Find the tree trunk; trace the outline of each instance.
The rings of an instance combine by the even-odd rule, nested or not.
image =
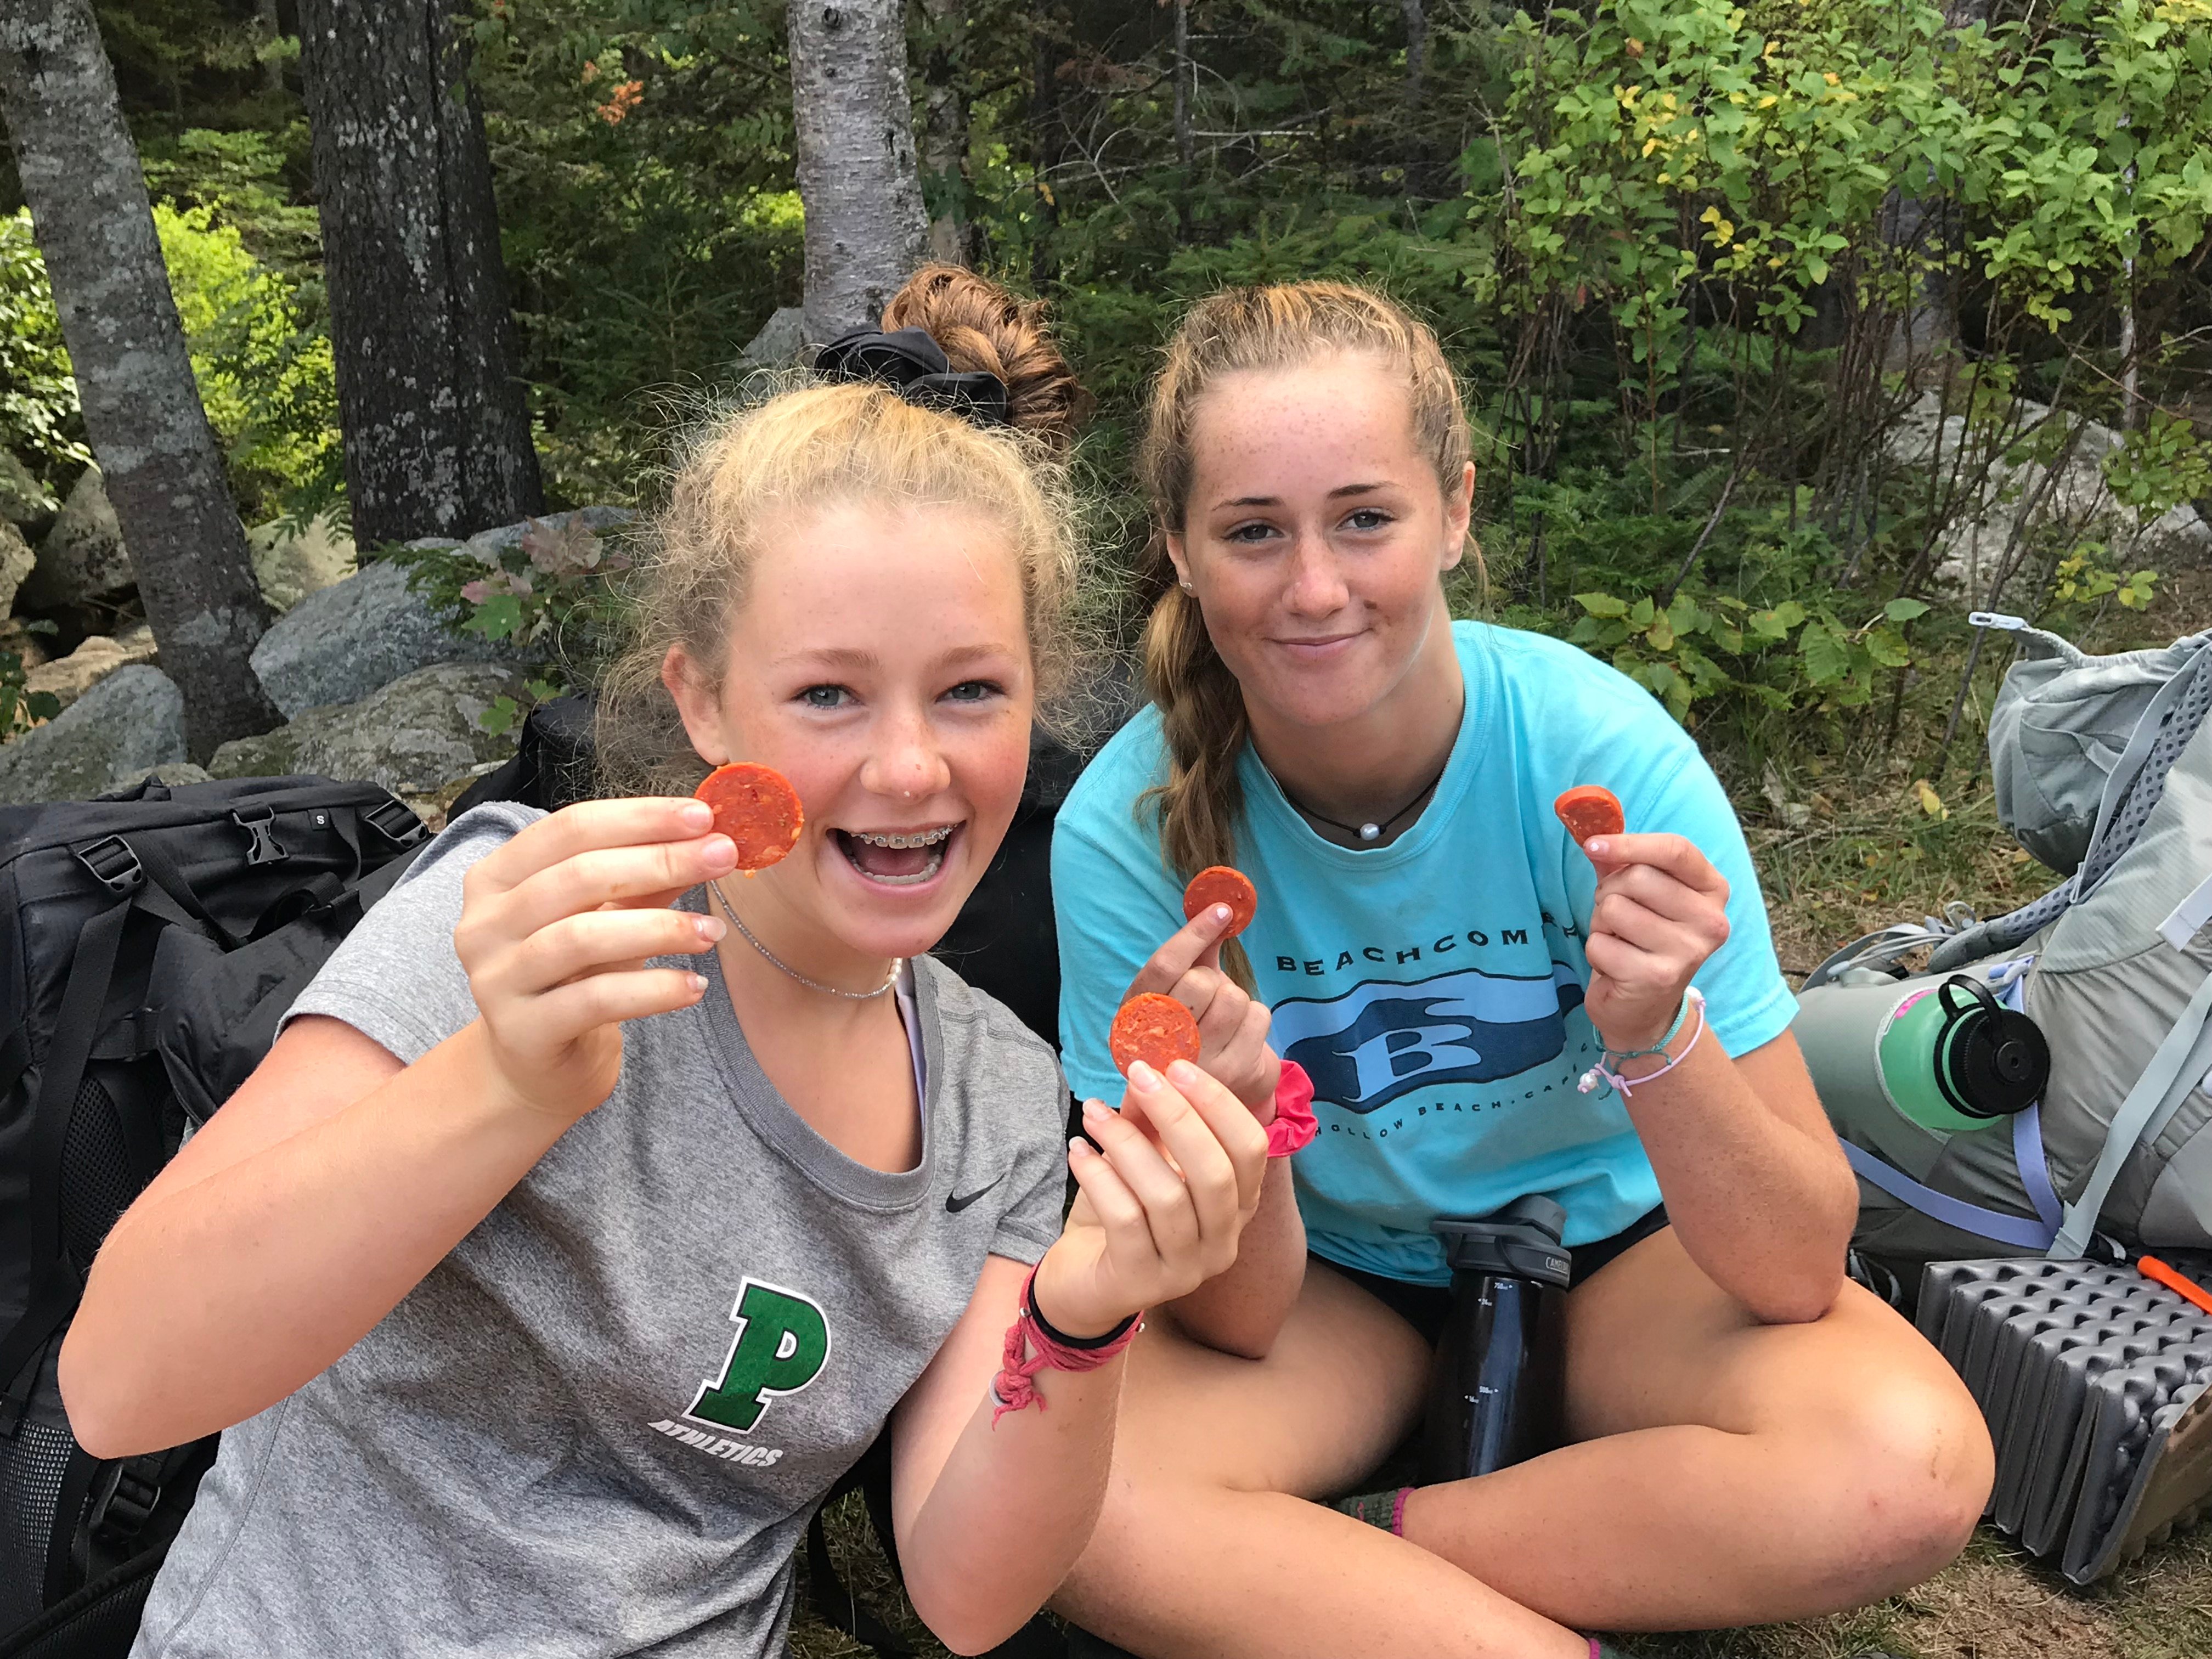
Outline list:
[[[1193,70],[1189,52],[1188,0],[1175,0],[1174,21],[1174,70],[1173,131],[1178,161],[1187,175],[1194,167],[1195,157],[1191,104]],[[1185,191],[1190,187],[1186,179]]]
[[[1424,0],[1400,0],[1407,32],[1405,100],[1409,116],[1418,119],[1425,103],[1428,27]]]
[[[271,729],[282,718],[252,671],[248,657],[269,621],[215,438],[200,400],[151,215],[144,180],[88,0],[10,0],[0,11],[0,103],[72,362],[86,423],[167,672],[183,693],[187,745],[192,759],[204,762],[222,741]]]
[[[921,9],[929,26],[929,45],[923,61],[923,122],[921,148],[921,167],[927,196],[938,204],[929,220],[927,252],[932,259],[965,265],[973,263],[972,229],[969,216],[969,103],[964,82],[968,21],[966,0],[921,0]]]
[[[542,511],[539,473],[514,351],[508,302],[480,107],[467,83],[468,45],[450,22],[448,0],[300,0],[301,61],[319,209],[349,501],[356,538],[363,547],[432,535],[462,536]]]
[[[908,93],[903,5],[897,0],[800,0],[788,13],[798,185],[805,211],[805,304],[809,337],[817,343],[877,321],[885,303],[920,262],[927,233]]]
[[[283,59],[272,50],[282,38],[276,0],[257,0],[257,38],[259,47],[269,52],[261,61],[264,91],[281,93],[284,88]]]

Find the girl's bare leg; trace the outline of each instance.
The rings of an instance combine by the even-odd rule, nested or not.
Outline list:
[[[1129,1378],[1105,1514],[1056,1605],[1081,1625],[1150,1659],[1203,1655],[1338,1656],[1359,1651],[1579,1657],[1587,1649],[1569,1629],[1711,1627],[1807,1615],[1856,1605],[1919,1581],[1956,1554],[1980,1512],[1992,1473],[1989,1442],[1969,1395],[1907,1324],[1853,1286],[1823,1320],[1801,1326],[1758,1326],[1696,1269],[1668,1231],[1644,1242],[1574,1292],[1569,1332],[1569,1419],[1579,1443],[1498,1475],[1419,1491],[1408,1501],[1404,1541],[1305,1501],[1352,1489],[1417,1422],[1427,1369],[1426,1347],[1402,1321],[1339,1276],[1315,1265],[1285,1334],[1266,1361],[1231,1360],[1159,1329],[1139,1344]]]

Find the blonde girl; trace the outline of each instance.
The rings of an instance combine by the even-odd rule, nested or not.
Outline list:
[[[1990,1447],[1969,1396],[1910,1327],[1842,1275],[1856,1191],[1788,1030],[1795,1005],[1776,964],[1754,873],[1729,804],[1690,738],[1640,687],[1571,646],[1449,617],[1442,580],[1468,548],[1473,467],[1457,391],[1433,335],[1382,296],[1311,283],[1216,294],[1191,309],[1155,386],[1141,470],[1156,512],[1161,592],[1146,639],[1152,707],[1093,761],[1057,821],[1054,874],[1063,966],[1063,1061],[1079,1091],[1106,1082],[1097,1020],[1130,988],[1174,990],[1226,1032],[1248,984],[1273,1009],[1273,1043],[1258,1063],[1200,1058],[1262,1115],[1285,1056],[1312,1075],[1319,1139],[1268,1178],[1237,1266],[1161,1316],[1136,1352],[1106,1512],[1060,1604],[1084,1626],[1137,1653],[1589,1659],[1598,1631],[1740,1626],[1860,1604],[1926,1577],[1961,1547],[1990,1487]],[[1411,1488],[1374,1474],[1415,1425],[1449,1281],[1431,1221],[1492,1212],[1531,1193],[1564,1206],[1577,1280],[1568,1300],[1565,1447],[1484,1478]],[[1234,861],[1258,884],[1259,917],[1227,952],[1203,921],[1156,950],[1189,871]],[[1628,832],[1577,848],[1551,811],[1558,793],[1604,784],[1625,803]],[[1626,1087],[1577,1088],[1601,1059]]]
[[[1227,1263],[1256,1195],[1265,1139],[1247,1109],[1194,1067],[1133,1068],[1119,1117],[1093,1103],[1091,1146],[1065,1140],[1060,1076],[1043,1045],[926,955],[990,860],[1021,790],[1032,716],[1058,670],[1074,560],[1047,451],[1073,385],[1029,310],[964,278],[926,272],[900,303],[925,331],[942,307],[953,374],[988,376],[997,400],[939,408],[866,380],[795,391],[714,428],[680,470],[643,595],[641,636],[608,690],[601,740],[616,775],[659,787],[553,813],[487,805],[447,829],[301,997],[266,1062],[127,1212],[103,1248],[59,1364],[73,1428],[95,1456],[121,1456],[223,1429],[222,1449],[152,1595],[135,1652],[149,1659],[304,1655],[769,1655],[783,1648],[796,1538],[822,1496],[889,1423],[900,1555],[916,1610],[958,1652],[986,1650],[1030,1618],[1082,1547],[1102,1497],[1121,1379],[1115,1346],[1142,1309],[1188,1291]],[[765,762],[796,787],[806,823],[789,856],[751,881],[689,789],[710,765]],[[1062,1226],[1067,1173],[1082,1194]]]

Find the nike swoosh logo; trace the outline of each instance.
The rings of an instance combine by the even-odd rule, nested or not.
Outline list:
[[[949,1194],[945,1206],[948,1213],[958,1213],[1000,1184],[1006,1177],[1006,1171],[1002,1171],[993,1181],[965,1194]]]

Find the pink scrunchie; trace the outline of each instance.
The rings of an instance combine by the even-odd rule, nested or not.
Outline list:
[[[1317,1133],[1317,1120],[1310,1107],[1315,1091],[1310,1076],[1298,1063],[1285,1060],[1281,1066],[1274,1101],[1275,1115],[1267,1130],[1267,1154],[1271,1158],[1290,1156],[1310,1144]]]

